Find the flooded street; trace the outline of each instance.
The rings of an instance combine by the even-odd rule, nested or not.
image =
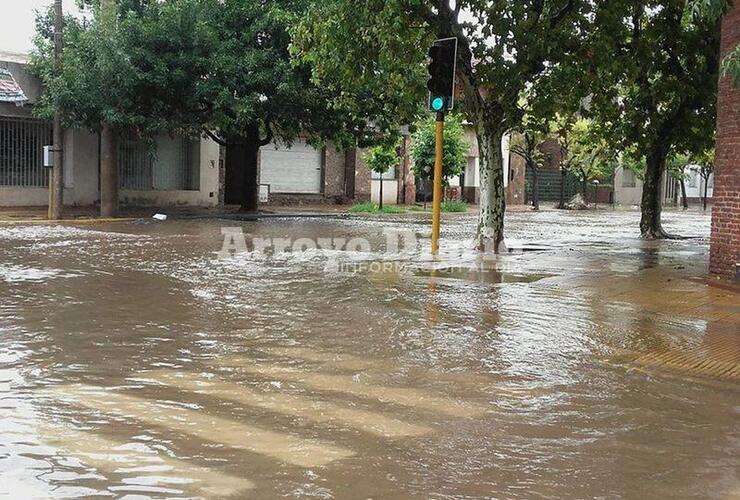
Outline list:
[[[74,498],[400,498],[632,498],[637,499],[740,498],[740,295],[733,289],[706,285],[710,216],[696,213],[665,213],[665,229],[691,238],[664,242],[639,241],[638,212],[509,213],[507,224],[511,253],[475,271],[476,257],[466,252],[447,268],[409,260],[391,269],[367,264],[382,260],[387,228],[427,234],[424,215],[374,218],[280,219],[246,222],[203,220],[146,221],[85,226],[0,225],[0,497],[19,499]],[[240,228],[249,238],[368,238],[373,252],[306,252],[264,256],[253,252],[220,259],[224,227]],[[467,248],[477,222],[471,215],[445,217],[442,246]],[[354,271],[327,261],[352,262]],[[428,253],[429,240],[421,239],[421,254]]]

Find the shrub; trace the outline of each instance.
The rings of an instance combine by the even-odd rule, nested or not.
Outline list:
[[[442,203],[442,211],[448,213],[466,213],[468,209],[468,205],[466,202],[459,200],[447,200]]]

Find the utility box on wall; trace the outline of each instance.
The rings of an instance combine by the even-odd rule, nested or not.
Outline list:
[[[44,168],[53,168],[53,157],[54,159],[53,151],[53,146],[47,145],[43,147],[43,164]]]

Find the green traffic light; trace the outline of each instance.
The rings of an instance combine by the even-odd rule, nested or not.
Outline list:
[[[440,97],[437,97],[433,99],[432,104],[432,109],[435,111],[441,111],[444,107],[444,103],[445,105],[444,99]]]

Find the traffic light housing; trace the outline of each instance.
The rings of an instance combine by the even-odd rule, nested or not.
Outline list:
[[[456,65],[457,45],[457,38],[448,38],[435,41],[429,52],[429,56],[430,62],[428,67],[429,79],[427,85],[429,92],[429,110],[436,112],[445,112],[453,109],[454,105],[454,96]]]

